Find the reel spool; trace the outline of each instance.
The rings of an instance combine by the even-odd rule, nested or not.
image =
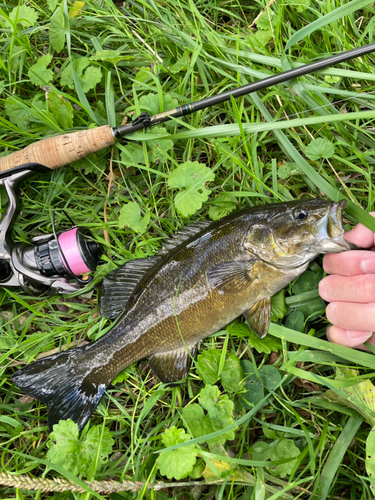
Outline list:
[[[9,199],[9,203],[5,214],[0,221],[0,285],[8,287],[20,286],[30,293],[38,294],[48,291],[55,293],[71,293],[78,290],[89,283],[92,279],[88,274],[96,269],[100,259],[101,248],[94,240],[89,230],[85,228],[75,227],[57,234],[55,228],[54,216],[52,220],[53,234],[34,237],[29,244],[14,244],[10,237],[10,230],[17,208],[16,188],[21,181],[36,172],[50,170],[39,164],[27,164],[0,175],[0,185],[5,186]]]

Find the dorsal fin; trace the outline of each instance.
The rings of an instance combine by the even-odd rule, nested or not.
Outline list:
[[[99,309],[101,315],[110,319],[114,319],[122,313],[133,291],[140,280],[150,268],[154,266],[159,260],[158,256],[131,260],[124,265],[110,272],[102,281],[99,291]]]
[[[110,319],[114,319],[122,313],[133,291],[138,283],[149,269],[159,261],[159,257],[167,254],[183,242],[204,229],[212,223],[205,221],[201,221],[184,227],[164,243],[162,248],[156,256],[140,259],[135,259],[128,262],[124,265],[109,273],[102,281],[99,291],[99,310],[101,315]]]
[[[166,255],[170,251],[192,236],[198,233],[210,225],[211,225],[211,222],[205,221],[200,221],[195,223],[191,224],[180,229],[177,233],[172,236],[163,244],[162,248],[157,255]]]

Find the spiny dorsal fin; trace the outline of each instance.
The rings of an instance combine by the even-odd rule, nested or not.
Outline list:
[[[164,255],[188,239],[192,236],[198,233],[207,227],[212,223],[205,221],[200,221],[184,227],[179,230],[176,234],[172,236],[163,244],[162,248],[158,254],[159,255]]]
[[[101,315],[110,319],[114,319],[122,313],[133,291],[138,283],[149,269],[155,265],[159,260],[158,256],[141,259],[135,259],[130,261],[111,272],[102,280],[99,291],[99,309]]]
[[[225,293],[225,292],[229,293],[234,291],[238,291],[246,287],[250,286],[253,281],[257,279],[254,272],[252,272],[256,259],[253,260],[225,262],[211,267],[207,272],[207,277],[210,287],[218,290],[219,294]]]
[[[191,346],[184,346],[180,349],[152,355],[149,359],[149,363],[150,367],[156,376],[164,383],[169,383],[176,382],[184,378],[188,372],[196,349],[196,345]]]
[[[201,221],[184,227],[164,243],[163,247],[156,256],[143,259],[135,259],[130,261],[108,274],[103,280],[100,286],[99,297],[99,309],[101,315],[110,319],[114,319],[122,313],[133,291],[146,272],[158,262],[160,256],[164,256],[176,247],[211,224],[210,222],[205,221]]]
[[[254,304],[246,311],[245,310],[244,316],[251,330],[252,330],[257,334],[259,338],[265,337],[268,331],[270,321],[271,311],[271,297],[267,297],[262,299]]]

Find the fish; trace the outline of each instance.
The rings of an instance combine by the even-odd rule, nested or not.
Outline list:
[[[119,372],[143,358],[148,358],[150,368],[162,383],[176,383],[187,376],[195,352],[201,340],[225,327],[230,322],[242,315],[255,333],[262,338],[267,334],[271,312],[271,297],[304,272],[311,261],[320,254],[346,251],[357,247],[343,239],[342,215],[346,201],[332,202],[319,198],[258,206],[235,212],[215,222],[199,222],[185,227],[169,239],[156,256],[132,260],[108,274],[100,286],[100,311],[102,315],[116,321],[108,332],[93,343],[49,356],[25,366],[13,375],[13,382],[26,393],[47,404],[49,429],[61,420],[72,419],[82,430],[113,380]]]

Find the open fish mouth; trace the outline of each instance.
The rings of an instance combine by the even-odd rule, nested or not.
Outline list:
[[[341,200],[338,202],[333,202],[326,215],[321,220],[318,225],[317,242],[317,249],[323,253],[329,253],[340,252],[348,250],[357,249],[358,247],[346,240],[343,235],[345,231],[342,220],[342,214],[346,204],[346,200]]]

